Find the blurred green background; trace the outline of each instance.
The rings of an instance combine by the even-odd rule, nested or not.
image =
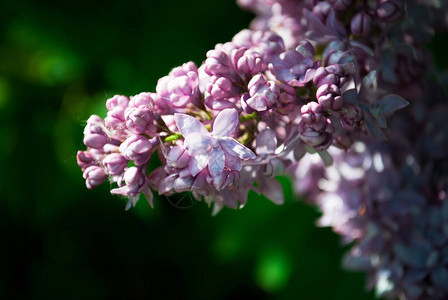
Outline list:
[[[341,258],[344,251],[337,236],[329,230],[313,226],[319,215],[317,211],[294,198],[289,183],[283,179],[287,200],[285,206],[279,207],[252,193],[248,205],[241,211],[225,209],[215,217],[203,202],[186,209],[177,208],[169,203],[179,199],[156,199],[153,211],[143,199],[129,212],[124,211],[126,200],[109,194],[109,185],[105,184],[92,191],[87,190],[80,170],[76,164],[76,151],[85,148],[82,143],[84,122],[92,113],[105,117],[105,100],[115,94],[133,95],[143,91],[155,91],[156,80],[165,75],[174,67],[191,60],[199,64],[204,60],[206,51],[214,47],[215,43],[229,41],[234,34],[248,25],[253,16],[239,9],[233,0],[149,1],[88,1],[0,0],[0,153],[2,194],[0,204],[1,251],[0,256],[0,299],[71,299],[138,298],[236,299],[240,298],[275,299],[373,299],[372,294],[364,291],[365,275],[346,272],[341,269]]]

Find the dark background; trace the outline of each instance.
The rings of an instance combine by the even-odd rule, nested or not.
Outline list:
[[[1,178],[0,223],[0,299],[53,299],[156,298],[221,299],[254,298],[269,299],[373,299],[372,293],[364,293],[365,275],[341,271],[341,258],[344,251],[337,236],[331,230],[314,227],[319,213],[293,196],[290,184],[283,178],[287,202],[279,208],[265,198],[252,193],[246,207],[240,211],[225,209],[215,217],[203,202],[181,210],[170,204],[181,199],[156,198],[154,210],[142,199],[134,209],[124,212],[125,199],[110,195],[108,183],[88,192],[76,161],[76,151],[85,148],[82,142],[84,122],[92,113],[105,117],[105,100],[115,94],[133,95],[143,91],[155,91],[157,79],[167,74],[172,68],[191,60],[199,64],[205,59],[205,53],[217,43],[229,41],[234,34],[248,25],[253,16],[239,9],[232,0],[202,1],[57,1],[0,0],[0,173]]]

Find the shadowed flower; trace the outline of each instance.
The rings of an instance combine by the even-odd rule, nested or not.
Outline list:
[[[323,108],[315,102],[311,102],[301,108],[302,115],[302,119],[299,124],[298,128],[300,136],[300,139],[308,145],[314,147],[317,151],[321,151],[326,149],[330,146],[332,142],[333,134],[335,130],[330,120],[325,117]]]
[[[289,50],[281,54],[273,59],[271,64],[269,64],[269,69],[278,80],[293,86],[301,87],[306,85],[313,77],[316,68],[320,67],[320,61],[314,62],[314,54],[315,56],[314,48],[309,41],[305,41],[299,44],[295,50]]]

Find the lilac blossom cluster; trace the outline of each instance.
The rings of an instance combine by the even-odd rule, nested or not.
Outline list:
[[[239,208],[245,206],[249,189],[262,194],[278,205],[285,201],[277,175],[292,176],[296,191],[310,202],[319,206],[324,214],[318,224],[331,227],[347,241],[355,244],[345,260],[347,267],[364,270],[369,273],[369,288],[375,287],[379,295],[409,299],[448,299],[448,154],[448,109],[443,91],[435,87],[428,90],[432,64],[424,45],[435,31],[446,27],[448,11],[439,1],[408,0],[303,0],[237,0],[241,6],[257,14],[250,27],[236,34],[230,42],[219,44],[209,51],[199,68],[193,61],[183,64],[158,81],[155,92],[146,92],[130,97],[117,95],[107,100],[107,117],[90,116],[84,131],[85,151],[78,151],[77,159],[89,190],[108,180],[117,186],[110,192],[128,198],[127,209],[136,204],[142,193],[153,207],[153,192],[167,196],[188,191],[198,200],[212,205],[214,214],[224,207]]]

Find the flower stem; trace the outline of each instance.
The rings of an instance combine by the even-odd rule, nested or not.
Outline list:
[[[239,117],[239,121],[242,122],[244,122],[252,120],[257,118],[258,117],[258,113],[257,112],[253,112],[253,113]]]
[[[183,137],[182,134],[178,133],[174,133],[174,134],[168,136],[164,139],[164,143],[165,142],[175,141]]]

